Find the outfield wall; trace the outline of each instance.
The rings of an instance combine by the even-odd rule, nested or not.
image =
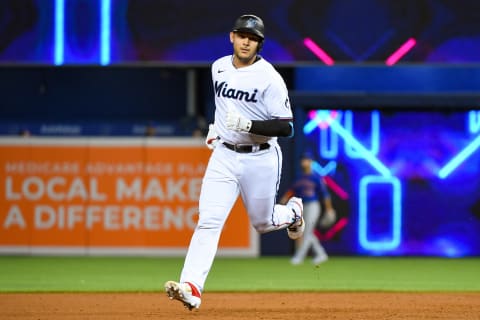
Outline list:
[[[198,200],[203,174],[211,151],[204,146],[203,139],[180,138],[1,138],[0,143],[0,254],[147,255],[184,255],[198,217]],[[223,256],[255,256],[259,254],[258,235],[250,225],[242,204],[239,200],[235,205],[226,225],[220,241],[218,255]]]

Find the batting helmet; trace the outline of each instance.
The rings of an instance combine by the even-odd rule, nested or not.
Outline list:
[[[232,30],[232,32],[244,32],[248,33],[253,34],[264,40],[264,25],[262,20],[257,16],[251,14],[247,14],[241,16],[236,20]]]

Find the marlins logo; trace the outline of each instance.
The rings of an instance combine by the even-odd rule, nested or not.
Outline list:
[[[246,27],[249,28],[256,29],[257,24],[257,20],[253,18],[249,18],[246,23]]]

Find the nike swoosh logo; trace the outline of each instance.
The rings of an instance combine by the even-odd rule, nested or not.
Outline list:
[[[222,73],[226,70],[218,70],[217,73]]]

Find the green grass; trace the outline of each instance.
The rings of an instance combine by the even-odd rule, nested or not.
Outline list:
[[[451,259],[433,258],[333,257],[327,262],[316,268],[307,262],[299,266],[290,266],[288,257],[264,257],[259,259],[241,258],[217,258],[207,280],[206,290],[211,291],[375,291],[480,291],[480,259],[476,258]],[[9,257],[0,257],[0,292],[141,292],[162,291],[164,280],[178,280],[183,263],[183,258],[104,257]]]

